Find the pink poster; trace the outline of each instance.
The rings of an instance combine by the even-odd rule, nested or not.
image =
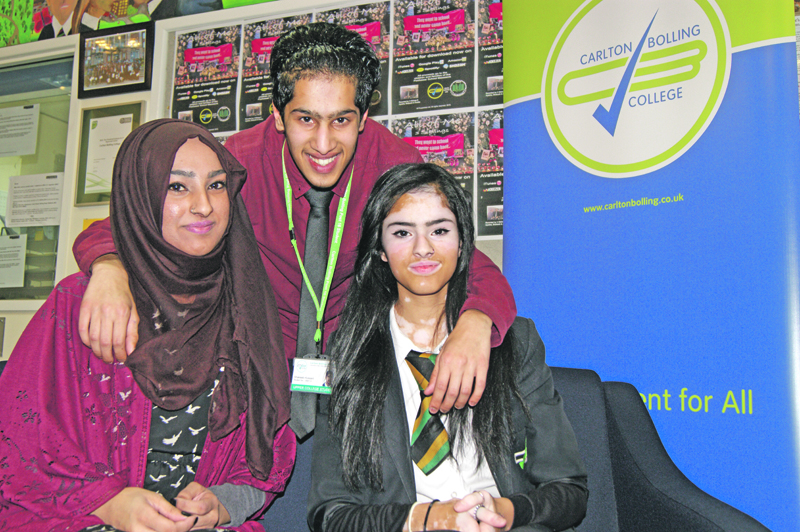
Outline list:
[[[407,137],[403,139],[409,144],[414,147],[425,157],[429,152],[433,152],[445,154],[449,157],[463,157],[464,141],[464,134],[454,134],[442,137],[437,136]]]
[[[432,13],[404,17],[404,30],[412,32],[422,32],[445,29],[448,33],[465,31],[465,12],[463,8],[445,13]]]
[[[269,57],[272,49],[275,43],[279,37],[270,37],[258,39],[254,39],[251,43],[251,49],[253,54],[266,54],[266,60],[269,61]]]
[[[346,28],[350,30],[355,31],[361,35],[367,42],[373,45],[373,47],[379,46],[382,42],[381,27],[381,22],[375,21],[361,25],[347,25]]]
[[[233,52],[233,44],[224,44],[219,46],[207,47],[188,49],[184,51],[184,61],[187,63],[210,62],[225,63],[225,58],[232,58]]]

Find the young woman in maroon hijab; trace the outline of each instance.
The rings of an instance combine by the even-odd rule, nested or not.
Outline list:
[[[114,168],[111,214],[113,236],[141,316],[138,346],[125,364],[109,365],[94,357],[78,336],[79,308],[88,278],[80,273],[62,280],[27,327],[10,358],[0,384],[0,530],[129,531],[180,532],[220,526],[249,531],[263,530],[252,520],[282,490],[293,466],[295,438],[286,425],[289,414],[288,375],[273,294],[259,259],[254,234],[239,194],[246,177],[245,169],[203,128],[187,121],[156,120],[137,128],[121,145]]]

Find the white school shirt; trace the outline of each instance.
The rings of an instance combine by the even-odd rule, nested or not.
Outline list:
[[[84,13],[79,23],[90,28],[93,30],[97,30],[98,26],[99,26],[100,18],[94,16],[87,13]]]
[[[68,18],[63,25],[54,17],[52,17],[51,24],[53,28],[54,33],[54,37],[58,37],[59,33],[63,29],[65,36],[70,34],[73,14],[71,13]]]
[[[444,501],[455,498],[461,498],[477,490],[486,490],[494,497],[501,497],[485,458],[476,472],[477,455],[474,443],[471,438],[462,440],[457,458],[458,464],[451,454],[430,475],[425,475],[416,464],[412,464],[416,489],[417,501],[426,502],[436,499]],[[390,328],[399,371],[406,412],[408,429],[410,438],[421,400],[419,387],[405,359],[410,351],[426,352],[426,349],[416,346],[399,328],[395,311],[393,305],[390,312]],[[440,418],[448,429],[448,416],[444,415]],[[433,352],[438,353],[443,345],[444,339]]]

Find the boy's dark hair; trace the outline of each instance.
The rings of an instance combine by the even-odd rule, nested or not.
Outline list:
[[[295,84],[298,79],[305,79],[321,75],[344,76],[353,80],[356,85],[355,103],[362,117],[367,110],[372,93],[380,79],[381,70],[380,63],[371,46],[357,33],[338,25],[319,22],[296,27],[282,35],[276,42],[271,54],[270,70],[273,81],[273,104],[283,117],[284,108],[293,97]]]

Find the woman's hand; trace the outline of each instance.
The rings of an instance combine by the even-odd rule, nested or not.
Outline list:
[[[198,518],[196,523],[191,529],[202,529],[213,528],[219,525],[223,525],[230,522],[230,516],[228,512],[218,499],[214,493],[196,482],[192,482],[177,495],[175,500],[177,508]]]
[[[461,499],[454,499],[447,501],[434,503],[428,514],[426,524],[425,519],[430,503],[415,505],[412,514],[404,527],[404,532],[414,532],[444,530],[456,530],[460,532],[495,532],[499,530],[509,530],[513,521],[513,507],[510,501],[504,498],[494,499],[486,491],[472,493]]]
[[[458,515],[461,522],[468,523],[471,527],[462,530],[478,530],[482,532],[493,532],[497,530],[510,530],[514,519],[513,505],[509,499],[503,498],[493,498],[486,490],[474,492],[459,500],[454,500],[453,509]],[[474,526],[478,524],[478,529]]]
[[[432,396],[430,413],[447,412],[454,406],[460,410],[468,403],[474,407],[482,396],[485,386],[491,349],[491,341],[492,321],[483,313],[477,310],[471,309],[462,313],[437,358],[437,362],[431,376],[429,384],[424,393]]]
[[[82,342],[92,349],[93,353],[107,363],[111,363],[115,361],[124,362],[129,354],[134,350],[138,341],[138,328],[139,318],[136,307],[128,282],[128,276],[121,262],[115,254],[108,254],[98,258],[92,265],[92,275],[81,303],[79,319],[79,332]]]
[[[124,532],[187,532],[194,526],[199,518],[184,516],[179,509],[172,505],[159,494],[140,488],[129,487],[124,489],[96,510],[91,514],[100,518],[104,523]]]

